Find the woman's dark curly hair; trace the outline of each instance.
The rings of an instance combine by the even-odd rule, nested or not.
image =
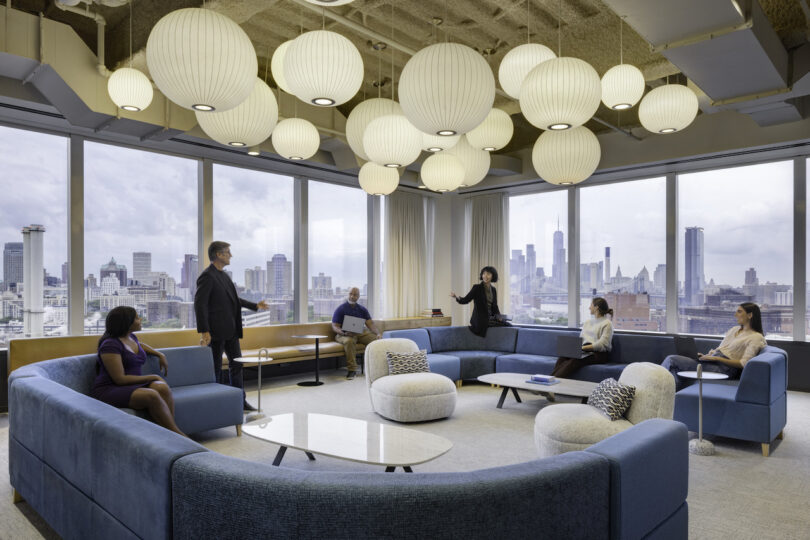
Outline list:
[[[494,283],[498,281],[498,272],[494,267],[490,266],[486,266],[481,269],[479,276],[479,280],[483,279],[483,272],[489,272],[492,276],[491,282]]]
[[[112,309],[107,315],[105,322],[105,331],[98,343],[101,344],[105,339],[122,337],[127,335],[134,322],[137,317],[137,312],[134,308],[127,306],[119,306]]]

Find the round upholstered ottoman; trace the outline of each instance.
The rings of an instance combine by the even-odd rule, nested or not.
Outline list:
[[[583,404],[556,404],[546,406],[536,415],[534,430],[534,441],[540,457],[546,457],[576,450],[582,450],[604,439],[631,427],[633,424],[624,418],[612,421],[599,410],[591,405]]]
[[[425,372],[383,376],[373,381],[369,389],[373,408],[379,415],[392,420],[402,422],[417,422],[449,417],[455,409],[457,395],[456,384],[446,376]]]

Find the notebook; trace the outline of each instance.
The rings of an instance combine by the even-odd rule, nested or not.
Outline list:
[[[569,335],[559,335],[557,338],[557,354],[559,357],[572,358],[582,358],[590,354],[589,352],[582,351],[583,339],[578,335],[573,334]]]
[[[340,328],[344,331],[360,334],[363,334],[366,324],[365,319],[358,317],[346,315]]]

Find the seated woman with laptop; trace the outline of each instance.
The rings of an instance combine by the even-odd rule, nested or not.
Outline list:
[[[581,349],[583,353],[577,357],[560,356],[557,361],[551,375],[561,378],[566,378],[584,365],[606,363],[608,362],[608,354],[612,348],[612,339],[613,331],[612,322],[613,310],[609,308],[607,301],[601,297],[594,297],[588,309],[593,317],[584,322],[580,336],[582,340]]]
[[[680,354],[667,356],[661,364],[675,376],[676,391],[680,390],[689,385],[690,381],[685,380],[676,374],[681,371],[695,371],[700,362],[704,371],[723,373],[728,375],[730,379],[738,379],[746,363],[755,356],[767,345],[763,333],[760,308],[755,304],[748,301],[739,305],[735,312],[735,318],[738,325],[727,331],[720,345],[704,354],[696,354],[696,358],[685,356]]]

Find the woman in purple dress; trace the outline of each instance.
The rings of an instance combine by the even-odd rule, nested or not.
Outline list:
[[[146,409],[157,424],[181,435],[186,436],[177,426],[174,419],[174,404],[170,387],[159,375],[141,375],[141,368],[147,358],[147,353],[159,357],[161,371],[165,376],[168,367],[165,355],[143,343],[140,343],[133,332],[141,330],[141,322],[134,307],[120,306],[109,311],[105,323],[105,334],[100,338],[98,348],[97,375],[90,396],[116,407],[128,407],[134,409]]]

